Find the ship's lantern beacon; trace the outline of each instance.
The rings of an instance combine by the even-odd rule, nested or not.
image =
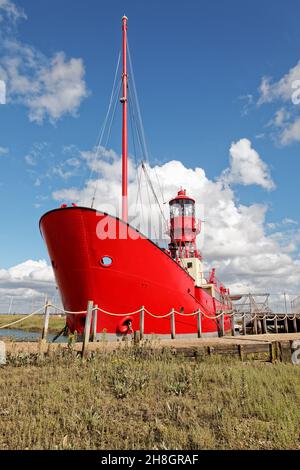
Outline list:
[[[173,258],[182,258],[199,257],[196,245],[196,238],[200,231],[200,227],[196,220],[195,213],[195,200],[192,198],[186,195],[186,190],[181,189],[178,193],[176,197],[169,202],[170,208],[170,234],[171,242],[169,246],[170,251]]]

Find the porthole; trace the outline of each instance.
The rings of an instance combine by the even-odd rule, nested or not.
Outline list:
[[[100,263],[103,267],[107,267],[111,266],[113,261],[111,257],[107,256],[103,256],[100,261]]]

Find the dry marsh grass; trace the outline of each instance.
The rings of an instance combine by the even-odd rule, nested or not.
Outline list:
[[[113,353],[97,353],[84,362],[71,349],[49,357],[19,355],[9,359],[8,364],[0,369],[0,449],[188,449],[300,449],[300,368],[285,364],[245,363],[225,358],[208,358],[194,362],[174,357],[169,352],[155,353],[138,347]]]

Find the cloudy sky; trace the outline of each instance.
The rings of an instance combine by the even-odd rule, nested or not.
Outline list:
[[[14,299],[15,306],[26,298],[28,305],[38,304],[45,295],[55,296],[55,288],[47,254],[38,226],[40,215],[64,202],[90,205],[96,184],[98,188],[95,207],[115,212],[120,198],[120,114],[118,110],[109,140],[95,156],[95,143],[108,106],[121,39],[120,20],[124,13],[129,17],[129,41],[148,145],[150,151],[149,170],[156,191],[159,195],[158,178],[163,189],[161,196],[165,203],[183,185],[197,200],[204,223],[199,243],[208,270],[213,265],[232,290],[300,294],[300,238],[298,194],[300,134],[300,36],[299,23],[300,6],[298,0],[241,2],[236,0],[191,1],[141,1],[57,0],[0,0],[0,202],[2,219],[0,234],[0,311]],[[130,146],[130,201],[136,200],[137,188],[134,147]],[[151,201],[144,195],[145,212],[152,215]]]

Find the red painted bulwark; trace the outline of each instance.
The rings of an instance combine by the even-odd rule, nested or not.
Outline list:
[[[93,300],[99,307],[110,312],[127,315],[143,306],[156,315],[166,314],[173,308],[177,310],[183,309],[186,314],[200,309],[213,317],[222,304],[214,305],[214,299],[201,288],[195,288],[193,278],[167,254],[151,241],[117,218],[86,208],[70,207],[50,211],[42,217],[40,223],[41,232],[45,240],[65,309],[71,311],[86,310],[87,300]],[[170,317],[163,319],[156,319],[145,313],[145,334],[170,334]],[[97,331],[101,332],[116,333],[122,318],[99,313]],[[176,315],[176,333],[197,333],[197,317],[187,317]],[[67,322],[71,331],[83,332],[85,315],[68,315]],[[216,320],[202,317],[202,332],[216,332],[218,329]],[[114,232],[106,239],[99,239],[99,227],[103,226],[104,219]],[[139,330],[139,314],[132,315],[133,320],[132,324],[133,330]],[[110,257],[112,261],[111,265],[105,267],[101,261],[103,257]],[[225,318],[225,329],[229,329],[229,319]]]

